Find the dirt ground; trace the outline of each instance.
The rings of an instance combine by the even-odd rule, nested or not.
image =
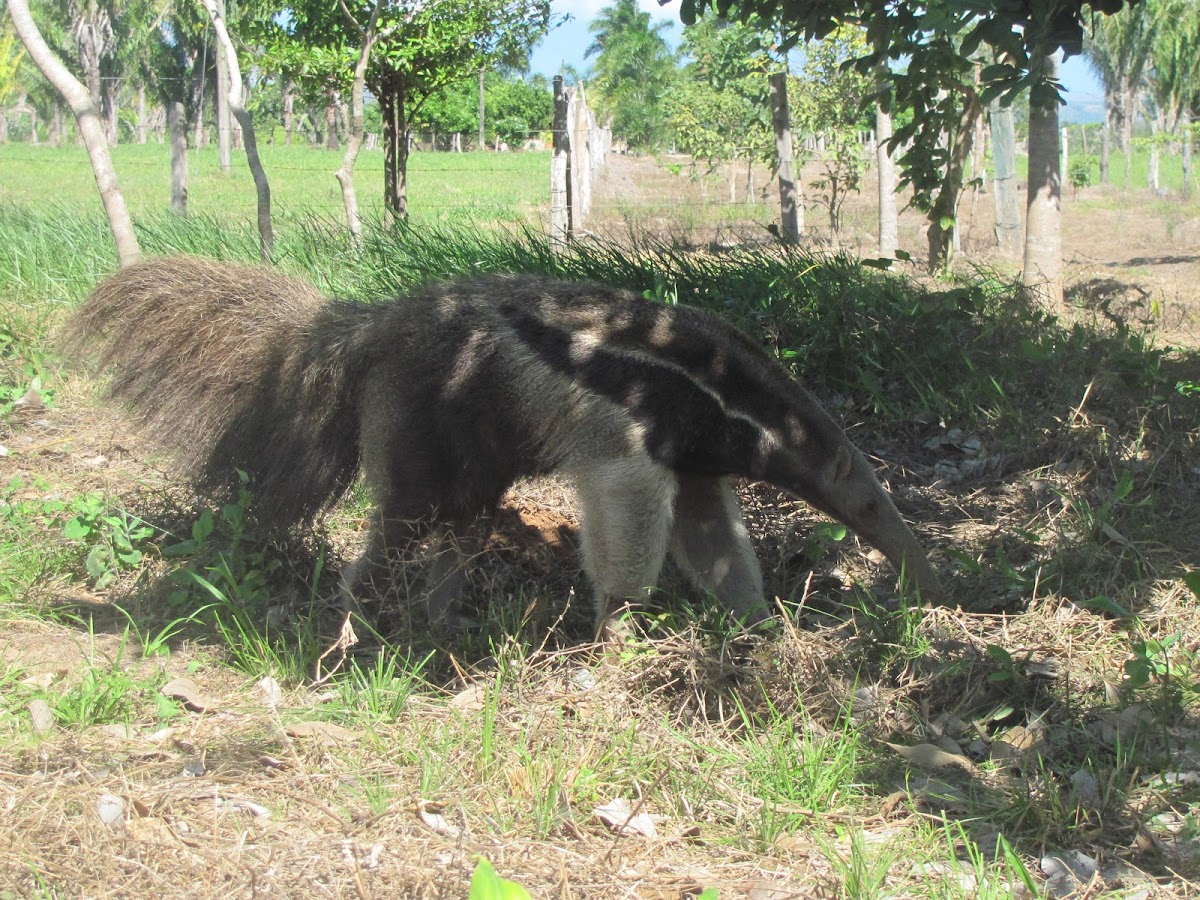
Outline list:
[[[1063,245],[1067,302],[1102,313],[1106,309],[1135,323],[1153,324],[1162,341],[1187,346],[1200,345],[1200,190],[1187,203],[1177,196],[1156,197],[1147,189],[1097,185],[1074,192],[1068,187],[1063,199]],[[589,230],[618,236],[633,222],[664,234],[725,245],[768,238],[766,225],[778,218],[777,192],[756,187],[751,205],[745,206],[745,172],[738,172],[736,190],[739,205],[730,205],[727,173],[720,172],[705,178],[690,179],[688,158],[613,155],[598,179]],[[814,247],[839,247],[869,257],[875,255],[877,183],[873,169],[866,176],[862,190],[845,201],[843,230],[835,242],[831,234],[826,210],[815,203],[811,186],[805,214],[805,241]],[[966,192],[960,204],[961,250],[956,262],[957,270],[992,269],[1005,273],[1019,272],[1019,260],[1004,258],[995,241],[993,195],[987,190]],[[927,253],[924,214],[902,205],[899,247],[913,256],[912,274],[924,276],[920,265]],[[810,186],[822,173],[810,164],[800,179]],[[769,171],[755,170],[755,185],[767,184]],[[691,212],[692,229],[680,228],[681,212]],[[711,213],[714,203],[724,221],[714,224]]]

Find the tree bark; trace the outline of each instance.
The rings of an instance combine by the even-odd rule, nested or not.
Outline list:
[[[326,128],[326,150],[337,151],[340,147],[338,132],[338,121],[336,93],[331,89],[326,94],[325,120]]]
[[[142,82],[138,87],[138,115],[136,132],[138,144],[143,145],[147,144],[148,134],[147,113],[145,91],[145,86]]]
[[[269,182],[258,155],[256,138],[252,120],[244,106],[242,96],[242,82],[239,63],[225,24],[223,12],[223,0],[203,0],[219,40],[224,49],[229,71],[229,106],[242,128],[248,164],[255,182],[258,205],[258,225],[260,236],[260,256],[269,261],[273,253],[273,232],[271,216],[271,202]]]
[[[994,165],[994,179],[995,234],[1000,251],[1010,257],[1014,257],[1021,251],[1021,220],[1015,161],[1015,133],[1012,108],[1003,106],[996,99],[990,106],[991,129]]]
[[[552,246],[560,250],[565,247],[570,231],[569,208],[569,169],[568,125],[569,103],[562,76],[558,75],[553,78],[554,108],[552,131],[553,147],[550,193],[551,214],[550,233]]]
[[[341,187],[352,244],[357,248],[362,248],[362,229],[353,177],[356,161],[363,139],[365,77],[371,51],[380,36],[377,32],[378,19],[384,0],[376,0],[367,26],[362,32],[362,44],[355,68],[351,92],[351,125],[349,131],[346,150],[341,166],[335,175]]]
[[[1044,91],[1040,102],[1034,102],[1037,92],[1031,93],[1029,117],[1029,178],[1027,198],[1026,235],[1022,281],[1026,291],[1033,297],[1052,306],[1061,306],[1063,299],[1061,230],[1061,198],[1059,120],[1057,96],[1051,91]],[[1036,62],[1045,78],[1057,78],[1059,56],[1052,54]]]
[[[187,125],[185,108],[183,102],[173,101],[168,104],[167,115],[170,138],[171,182],[171,205],[174,212],[180,215],[186,215],[188,194],[187,188],[188,178],[188,166],[186,129]]]
[[[216,87],[214,95],[214,105],[217,128],[218,162],[222,175],[227,177],[232,174],[232,143],[231,139],[232,123],[229,106],[230,76],[226,50],[223,43],[219,41],[216,50]]]
[[[896,193],[898,182],[896,165],[889,144],[893,134],[892,115],[877,103],[875,114],[876,146],[876,157],[878,173],[879,239],[879,255],[885,258],[895,258],[898,250],[898,209]],[[881,66],[878,71],[881,83],[887,78],[887,66]]]
[[[769,75],[769,82],[772,122],[777,153],[781,214],[780,238],[784,244],[797,244],[803,224],[801,195],[796,180],[787,92],[787,72],[776,72]]]
[[[930,273],[947,268],[951,265],[957,227],[957,208],[964,181],[964,176],[974,137],[975,121],[982,111],[977,95],[972,91],[963,97],[963,107],[953,133],[946,137],[950,142],[950,151],[946,173],[933,205],[927,216],[928,222],[928,265]]]
[[[1126,77],[1123,82],[1122,95],[1122,148],[1124,156],[1124,174],[1123,189],[1127,191],[1131,185],[1131,166],[1133,122],[1135,111],[1135,91],[1133,86]]]
[[[1100,166],[1099,182],[1107,185],[1110,181],[1110,163],[1112,132],[1112,122],[1115,111],[1115,103],[1113,93],[1106,88],[1104,96],[1104,116],[1101,131]]]
[[[478,74],[478,127],[477,150],[485,150],[485,70],[481,67]]]
[[[282,95],[282,116],[285,135],[285,145],[290,146],[292,142],[294,123],[294,108],[296,88],[295,82],[286,79],[283,84]]]
[[[140,249],[130,216],[122,194],[112,162],[106,135],[89,91],[75,79],[45,43],[30,14],[27,0],[7,0],[10,16],[31,60],[68,103],[75,115],[89,155],[99,191],[113,235],[121,267],[129,266],[140,258]]]

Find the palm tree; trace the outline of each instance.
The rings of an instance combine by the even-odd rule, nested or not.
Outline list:
[[[1190,0],[1159,0],[1163,11],[1158,36],[1151,53],[1151,67],[1149,77],[1149,93],[1153,103],[1156,124],[1167,131],[1183,135],[1184,197],[1191,196],[1191,117],[1193,106],[1200,92],[1200,7]]]
[[[593,68],[594,86],[599,97],[601,110],[611,118],[613,131],[633,146],[650,146],[661,135],[665,118],[662,107],[664,98],[677,70],[676,58],[661,33],[671,24],[665,20],[652,25],[649,13],[639,11],[635,0],[617,0],[613,5],[603,8],[588,28],[595,38],[585,52],[585,57],[596,57]]]
[[[1130,181],[1130,157],[1133,121],[1136,113],[1135,100],[1144,85],[1159,19],[1156,3],[1144,2],[1123,8],[1115,14],[1095,17],[1091,27],[1085,34],[1084,54],[1102,84],[1105,95],[1105,119],[1102,133],[1101,156],[1101,182],[1108,182],[1111,133],[1114,123],[1120,125],[1121,147],[1125,156],[1124,187],[1128,189]]]

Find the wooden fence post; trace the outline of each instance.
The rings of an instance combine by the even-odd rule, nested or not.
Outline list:
[[[553,79],[554,103],[553,134],[553,154],[551,162],[551,242],[556,249],[563,249],[569,236],[570,225],[568,207],[569,200],[568,193],[568,102],[561,74]]]
[[[785,244],[794,244],[798,242],[801,223],[798,205],[788,107],[786,72],[776,72],[769,77],[772,116],[779,167],[778,173],[780,190],[781,214],[781,238]]]

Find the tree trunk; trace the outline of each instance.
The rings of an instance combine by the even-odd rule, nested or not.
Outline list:
[[[257,144],[252,120],[244,106],[242,98],[242,83],[239,62],[226,28],[223,13],[223,0],[203,0],[219,40],[224,49],[229,70],[229,105],[243,132],[248,164],[255,182],[258,205],[258,225],[260,236],[260,256],[269,261],[273,253],[273,230],[272,225],[270,187],[257,152]]]
[[[878,103],[875,110],[876,156],[878,174],[879,240],[879,255],[885,258],[895,258],[898,248],[898,209],[896,192],[898,184],[896,165],[889,144],[893,134],[892,116]],[[881,85],[888,76],[886,64],[877,70]]]
[[[136,132],[138,145],[146,145],[148,138],[148,124],[145,91],[145,85],[143,83],[138,86],[138,115]]]
[[[338,134],[338,122],[336,93],[332,89],[327,92],[325,111],[326,139],[325,143],[326,149],[333,151],[339,150],[340,146]]]
[[[27,0],[7,0],[10,16],[31,60],[68,103],[75,115],[89,155],[97,184],[113,235],[121,266],[131,265],[140,258],[140,250],[129,213],[120,190],[103,127],[88,90],[75,79],[45,43],[30,14]]]
[[[1150,120],[1152,135],[1148,171],[1148,186],[1153,192],[1157,192],[1160,186],[1160,158],[1159,145],[1156,139],[1160,131],[1161,125],[1158,117]]]
[[[568,134],[569,102],[561,74],[553,78],[554,109],[552,130],[553,152],[551,163],[550,203],[551,209],[550,235],[552,246],[558,250],[564,249],[569,236],[571,225],[569,215],[570,204],[569,187],[570,183]]]
[[[1061,306],[1063,299],[1062,268],[1060,151],[1057,95],[1052,91],[1044,91],[1040,102],[1033,102],[1038,93],[1034,90],[1031,94],[1029,117],[1029,180],[1027,197],[1026,236],[1022,281],[1027,293],[1043,302],[1055,306]],[[1058,55],[1052,54],[1034,62],[1046,78],[1058,78]]]
[[[407,129],[406,113],[402,95],[386,89],[387,109],[384,108],[384,94],[377,95],[384,115],[385,137],[385,208],[390,219],[398,221],[407,221],[407,163],[410,150],[410,136]]]
[[[800,193],[796,180],[787,92],[787,72],[776,72],[769,76],[771,110],[777,157],[781,212],[780,238],[784,244],[797,244],[803,224],[803,210]]]
[[[218,161],[221,174],[227,177],[232,174],[232,144],[231,140],[232,122],[229,105],[229,63],[227,59],[227,52],[223,44],[219,40],[216,49],[216,84],[214,96],[214,105],[217,128]]]
[[[983,112],[976,93],[972,92],[963,97],[963,107],[953,133],[947,136],[950,143],[950,150],[946,173],[933,205],[927,216],[929,222],[928,233],[928,264],[930,273],[949,268],[955,246],[954,235],[957,228],[957,210],[959,198],[963,188],[965,171],[973,143],[975,119]]]
[[[357,248],[362,248],[362,230],[353,177],[356,161],[363,139],[364,102],[365,76],[370,54],[377,39],[378,18],[384,0],[376,0],[367,26],[363,33],[363,42],[355,68],[351,92],[351,124],[348,136],[346,152],[341,166],[335,175],[341,187],[352,244]]]
[[[55,102],[53,105],[48,137],[48,142],[52,147],[57,148],[61,146],[64,140],[64,125],[61,104]]]
[[[994,176],[995,234],[1000,251],[1007,256],[1015,257],[1021,250],[1021,220],[1015,161],[1015,133],[1012,107],[1002,107],[997,99],[990,106],[991,129],[994,165]]]
[[[186,215],[188,194],[187,188],[188,178],[188,165],[186,128],[187,124],[185,108],[183,102],[173,101],[168,104],[167,115],[170,138],[171,182],[171,205],[174,212],[180,215]]]
[[[1183,182],[1182,192],[1184,200],[1190,200],[1192,195],[1192,163],[1193,143],[1195,139],[1191,126],[1192,121],[1190,112],[1186,108],[1181,114],[1181,133],[1183,137],[1182,156]]]
[[[1107,185],[1110,181],[1110,163],[1112,132],[1112,123],[1115,105],[1112,92],[1106,88],[1104,98],[1104,116],[1101,131],[1100,166],[1099,182]]]
[[[110,146],[115,146],[119,141],[119,95],[122,81],[111,78],[103,81],[102,100],[102,107],[104,114],[106,135]]]
[[[1135,109],[1135,91],[1126,78],[1123,84],[1122,99],[1123,107],[1122,130],[1122,148],[1124,155],[1124,172],[1123,189],[1127,191],[1131,185],[1132,134]]]
[[[481,67],[478,74],[478,126],[477,149],[481,150],[485,149],[486,138],[485,131],[485,70]]]
[[[388,92],[380,88],[376,93],[381,112],[384,147],[384,211],[387,224],[393,224],[395,220],[395,198],[397,191],[397,161],[396,118],[394,97]]]
[[[296,86],[292,80],[284,80],[282,95],[282,116],[285,135],[285,145],[290,146],[292,142],[294,123],[294,109]]]

